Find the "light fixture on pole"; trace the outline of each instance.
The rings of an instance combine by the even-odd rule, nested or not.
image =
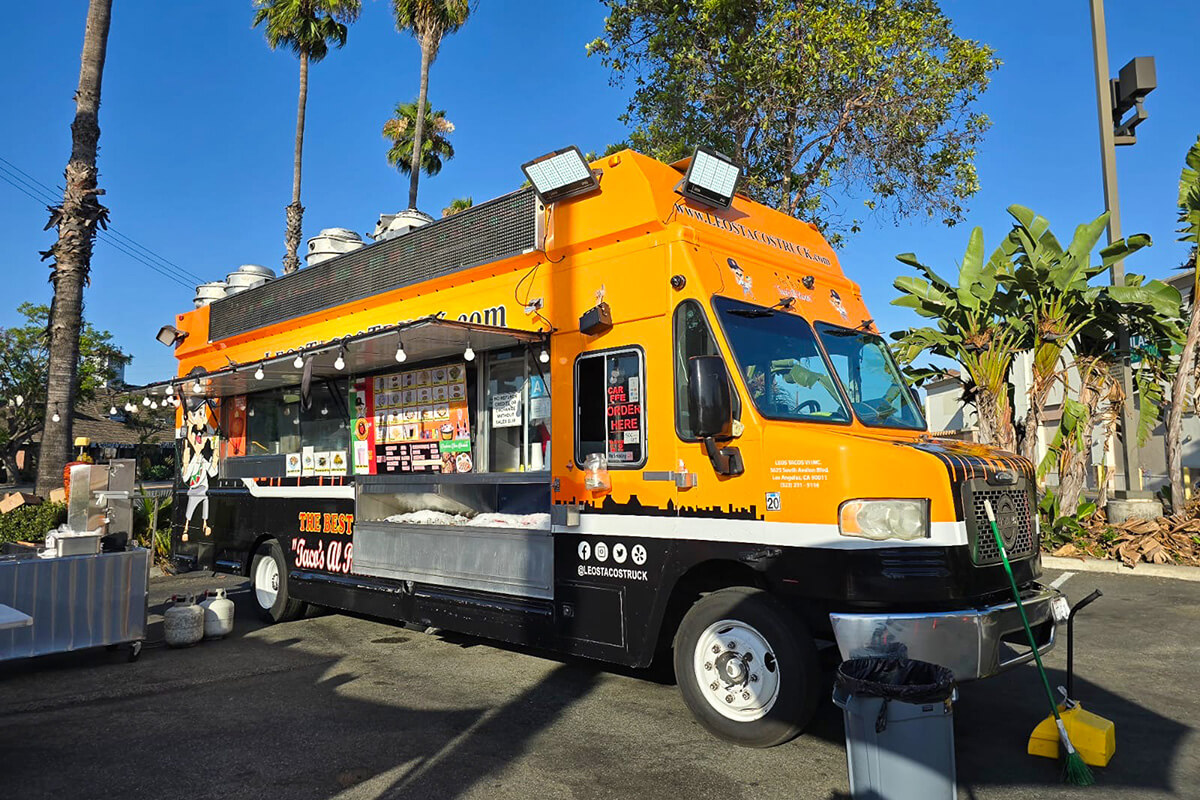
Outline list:
[[[1090,0],[1091,19],[1105,206],[1109,213],[1107,236],[1109,245],[1122,238],[1115,154],[1115,144],[1132,145],[1136,140],[1131,131],[1146,117],[1140,103],[1156,84],[1152,58],[1136,58],[1124,67],[1116,80],[1110,79],[1109,72],[1103,0]],[[1125,496],[1136,500],[1153,502],[1151,494],[1142,488],[1140,458],[1136,442],[1137,418],[1133,404],[1134,393],[1129,360],[1129,333],[1124,327],[1118,330],[1117,352],[1124,353],[1120,379],[1125,398],[1121,408],[1121,432],[1117,437],[1117,446],[1125,478]],[[1110,283],[1115,286],[1125,286],[1123,260],[1115,260],[1110,267]],[[1123,125],[1120,121],[1125,112],[1135,107],[1139,110],[1135,118]],[[1120,522],[1110,515],[1109,522]]]

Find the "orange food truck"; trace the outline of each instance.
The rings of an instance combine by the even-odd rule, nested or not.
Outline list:
[[[842,656],[897,654],[945,665],[961,680],[985,677],[1032,658],[983,512],[984,499],[994,505],[1041,649],[1051,648],[1064,598],[1041,584],[1033,470],[1026,460],[987,447],[929,437],[921,412],[861,298],[816,228],[734,194],[739,167],[706,147],[674,166],[625,150],[589,164],[571,147],[523,165],[531,186],[179,314],[160,339],[173,343],[178,361],[180,471],[173,529],[173,557],[180,565],[245,575],[261,612],[276,622],[297,618],[310,603],[636,667],[672,663],[685,704],[713,734],[740,745],[771,746],[797,735],[811,718],[822,689],[817,643],[835,641]]]

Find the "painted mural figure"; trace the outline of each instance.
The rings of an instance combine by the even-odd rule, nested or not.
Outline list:
[[[197,406],[188,410],[185,429],[183,478],[187,486],[187,502],[184,519],[184,536],[191,524],[196,511],[200,510],[204,537],[211,536],[211,529],[208,523],[209,503],[208,497],[209,479],[218,476],[218,463],[214,431],[209,424],[208,403],[201,401]]]

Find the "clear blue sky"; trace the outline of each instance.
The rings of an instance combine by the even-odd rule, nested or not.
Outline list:
[[[283,207],[289,202],[298,63],[289,53],[268,51],[260,31],[250,29],[250,2],[116,1],[103,86],[99,169],[114,228],[188,271],[213,281],[247,261],[279,268],[283,247]],[[971,225],[983,225],[989,250],[1008,229],[1005,206],[1017,201],[1044,213],[1066,239],[1076,224],[1102,211],[1096,108],[1087,0],[991,3],[949,0],[942,4],[961,35],[993,44],[1004,62],[979,105],[995,122],[977,159],[982,189],[972,201],[967,223],[952,229],[925,222],[869,223],[840,251],[844,269],[861,284],[882,330],[902,328],[916,318],[890,305],[897,252],[914,251],[929,263],[949,268],[961,255]],[[605,8],[587,0],[481,0],[469,25],[445,41],[431,75],[431,101],[455,123],[456,156],[436,178],[422,178],[420,206],[435,216],[455,196],[487,200],[519,185],[521,161],[568,143],[595,150],[626,136],[617,118],[626,103],[626,90],[612,87],[600,62],[584,57],[584,44],[601,33]],[[305,238],[335,225],[370,232],[380,212],[395,212],[407,204],[407,180],[386,165],[380,129],[396,102],[413,99],[417,92],[419,52],[412,38],[395,33],[387,0],[368,0],[344,48],[311,69],[303,187]],[[1200,130],[1194,56],[1200,9],[1193,0],[1109,2],[1107,10],[1112,71],[1136,55],[1156,55],[1159,87],[1151,96],[1137,146],[1117,149],[1124,230],[1150,232],[1157,245],[1127,261],[1127,269],[1166,278],[1187,252],[1174,236],[1177,181],[1184,153]],[[0,157],[56,188],[66,159],[86,8],[85,0],[6,7],[10,37],[0,54],[5,120],[0,127]],[[135,357],[126,378],[137,384],[173,375],[174,359],[152,336],[177,313],[190,307],[193,292],[100,242],[86,299],[86,315]],[[7,287],[0,305],[0,325],[14,324],[20,301],[49,302],[47,271],[37,254],[53,243],[42,205],[0,181],[0,267]]]

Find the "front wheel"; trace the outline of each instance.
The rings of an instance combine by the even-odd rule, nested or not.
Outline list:
[[[277,541],[268,539],[256,552],[252,561],[250,573],[253,594],[259,613],[269,622],[283,622],[298,619],[304,614],[306,607],[304,602],[292,599],[288,594],[287,568],[282,551]]]
[[[765,748],[783,743],[798,735],[813,717],[819,698],[820,670],[816,647],[803,622],[764,590],[735,586],[709,594],[697,601],[683,618],[675,638],[674,657],[675,675],[685,702],[700,723],[718,738],[743,746]]]

